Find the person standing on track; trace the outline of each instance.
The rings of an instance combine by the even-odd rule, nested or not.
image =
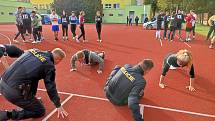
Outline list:
[[[127,24],[126,24],[128,27],[129,23],[129,16],[127,16]]]
[[[50,17],[52,24],[52,30],[54,33],[55,41],[58,41],[58,36],[59,28],[58,19],[59,21],[59,16],[57,15],[55,10],[53,8],[52,13],[50,16]]]
[[[170,25],[170,30],[168,34],[168,39],[170,42],[174,40],[175,34],[175,32],[177,28],[177,24],[175,18],[175,11],[173,11],[171,15],[170,22],[169,27]]]
[[[23,7],[22,12],[23,25],[24,29],[24,33],[28,32],[30,38],[28,39],[31,40],[32,40],[32,31],[31,22],[31,18],[30,14],[26,12],[26,8]]]
[[[42,18],[40,14],[36,11],[34,12],[36,12],[36,16],[37,16],[39,22],[38,23],[39,29],[38,30],[41,37],[40,41],[43,41],[44,39],[42,25]]]
[[[192,23],[192,22],[194,18],[192,15],[193,14],[188,13],[190,14],[187,14],[186,18],[185,16],[186,26],[186,37],[185,41],[187,42],[191,41],[191,35],[190,35],[193,28]]]
[[[61,17],[62,26],[63,36],[63,40],[68,40],[68,30],[69,18],[66,12],[63,10],[63,15]]]
[[[196,24],[197,16],[194,11],[195,10],[191,10],[190,13],[193,17],[192,18],[192,27],[193,39],[195,39],[195,30]]]
[[[215,36],[215,15],[214,15],[211,17],[210,18],[208,21],[208,23],[210,27],[206,40],[207,41],[210,39],[212,32]]]
[[[138,26],[139,21],[139,17],[137,16],[136,15],[135,20],[136,26]]]
[[[0,82],[0,91],[3,96],[10,102],[15,105],[23,109],[20,110],[14,109],[10,111],[4,110],[0,110],[0,121],[3,121],[11,119],[14,120],[22,120],[32,118],[39,118],[45,115],[45,108],[41,101],[34,96],[36,96],[39,80],[44,79],[45,86],[47,90],[49,97],[56,107],[58,112],[58,118],[60,114],[63,118],[69,114],[62,108],[60,101],[60,99],[57,92],[55,80],[55,65],[62,61],[65,56],[64,50],[57,48],[50,52],[48,51],[44,52],[37,49],[31,49],[26,52],[13,63],[4,73],[1,77]]]
[[[71,14],[71,16],[69,16],[69,20],[71,25],[71,31],[73,36],[73,40],[75,40],[77,38],[76,35],[76,29],[78,20],[76,16],[74,11],[72,11]]]
[[[22,11],[22,7],[18,7],[18,9],[15,15],[16,17],[16,24],[18,31],[18,32],[13,40],[13,42],[17,43],[20,41],[17,41],[17,39],[19,36],[20,34],[23,40],[23,42],[26,42],[24,35],[24,28],[23,24]]]
[[[41,36],[39,31],[40,29],[39,23],[40,21],[37,15],[36,16],[36,11],[32,11],[32,19],[33,33],[34,41],[32,43],[34,44],[42,42],[41,41]]]
[[[96,28],[98,36],[98,41],[97,39],[98,42],[102,42],[101,37],[102,23],[102,18],[101,13],[102,12],[98,11],[97,10],[95,20],[96,24]]]
[[[146,84],[146,80],[142,77],[144,76],[152,69],[154,65],[151,59],[145,59],[142,61],[134,66],[127,64],[122,67],[118,66],[116,66],[109,76],[105,85],[104,89],[107,99],[109,99],[110,102],[115,105],[120,106],[128,104],[128,106],[132,112],[134,120],[137,121],[142,121],[144,120],[140,112],[139,100],[144,96],[144,91]]]
[[[175,17],[175,20],[177,24],[177,28],[179,36],[179,40],[182,41],[183,41],[181,32],[182,30],[182,24],[184,21],[184,15],[183,15],[181,10],[178,10],[178,12]]]
[[[186,88],[190,91],[195,91],[194,84],[194,79],[195,75],[194,73],[193,58],[191,52],[190,52],[187,50],[180,50],[175,54],[169,54],[165,57],[162,69],[162,75],[160,77],[159,86],[162,88],[166,88],[164,87],[168,86],[163,83],[164,81],[165,76],[169,69],[177,69],[179,67],[184,68],[186,67],[189,71],[190,77],[190,81],[189,86],[186,86]]]
[[[163,18],[163,13],[161,10],[160,13],[157,17],[157,24],[156,37],[157,40],[161,40],[161,31]]]
[[[81,11],[79,17],[79,25],[80,23],[79,27],[81,31],[81,33],[77,39],[75,40],[78,42],[80,42],[80,38],[83,37],[83,42],[87,42],[87,40],[85,38],[85,27],[84,29],[85,18],[84,20],[85,12],[83,11]]]
[[[9,67],[9,65],[6,58],[7,56],[11,58],[17,58],[21,56],[24,52],[23,50],[13,45],[5,44],[0,44],[0,61],[3,65],[5,68],[6,69],[10,68]]]
[[[76,61],[79,61],[81,64],[86,65],[92,65],[99,64],[99,69],[97,71],[98,74],[101,74],[103,70],[104,66],[105,51],[104,53],[104,51],[100,52],[95,52],[85,49],[80,51],[79,51],[72,56],[71,61],[71,70],[69,71],[74,71],[78,70],[76,68]]]
[[[167,33],[168,29],[168,28],[171,16],[170,17],[169,12],[166,12],[166,13],[164,17],[164,30],[163,39],[166,40],[167,39],[167,35],[168,31]]]

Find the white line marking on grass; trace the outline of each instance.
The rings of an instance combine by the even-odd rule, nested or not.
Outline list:
[[[185,44],[190,48],[192,47],[186,42],[183,43]]]
[[[49,116],[48,114],[43,120],[42,118],[42,121],[46,121],[53,115],[54,115],[55,112],[57,112],[57,108],[55,108],[50,114],[49,112]],[[72,94],[62,102],[62,106],[67,102],[74,96]]]
[[[7,36],[4,34],[0,33],[0,35],[1,35],[6,38],[8,39],[10,46],[11,44],[11,39]]]
[[[175,112],[179,113],[183,113],[188,114],[201,116],[206,117],[215,118],[215,115],[201,113],[188,111],[176,109],[170,108],[161,107],[157,106],[142,104],[140,104],[140,106],[144,106],[145,108],[148,107],[146,108],[151,108],[163,110]],[[108,101],[108,99],[104,98],[89,96],[76,94],[65,92],[57,92],[60,94],[71,95],[75,96],[80,97],[91,99],[99,100]],[[38,89],[41,91],[47,91],[44,89]]]

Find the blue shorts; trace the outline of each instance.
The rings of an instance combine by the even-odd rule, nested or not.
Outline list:
[[[52,31],[57,32],[55,31],[59,31],[59,26],[57,25],[52,25]]]

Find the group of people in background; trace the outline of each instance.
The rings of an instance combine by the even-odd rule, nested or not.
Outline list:
[[[176,31],[178,31],[178,37],[180,41],[183,41],[190,42],[190,41],[195,39],[196,32],[195,31],[196,26],[197,16],[194,11],[195,10],[190,10],[190,12],[186,14],[184,14],[184,12],[180,10],[176,11],[178,12],[173,11],[171,14],[167,11],[165,14],[163,11],[160,11],[159,15],[157,17],[157,24],[156,39],[160,40],[164,39],[164,40],[168,39],[170,42],[174,40]],[[209,47],[211,49],[213,49],[213,47],[215,40],[215,36],[214,38],[215,32],[215,15],[209,18],[208,23],[210,27],[210,29],[208,33],[206,41],[207,40],[209,40],[211,36],[211,35],[214,31],[213,37],[212,35],[211,43]],[[186,36],[185,41],[182,37],[183,22],[184,24],[185,22],[186,30],[185,28],[186,34]],[[163,35],[163,37],[161,37],[161,32],[162,28],[164,30]]]
[[[162,10],[157,17],[157,24],[156,39],[160,39],[158,40],[165,39],[165,40],[168,39],[169,41],[173,41],[175,37],[175,33],[178,29],[178,34],[179,40],[188,42],[195,38],[195,28],[197,16],[192,9],[188,14],[185,15],[181,10],[176,11],[178,12],[173,11],[170,15],[169,12],[164,13]],[[186,38],[184,41],[182,38],[182,25],[185,21],[186,25]],[[164,31],[163,35],[163,39],[161,36],[162,22],[163,24]],[[191,40],[191,32],[193,33],[192,38]],[[169,29],[169,33],[168,31]]]
[[[15,12],[16,20],[16,24],[18,31],[18,32],[14,38],[13,41],[16,43],[20,42],[17,40],[20,35],[21,35],[21,37],[24,43],[25,42],[29,42],[29,41],[25,39],[25,35],[29,35],[29,40],[32,40],[32,28],[33,30],[33,35],[34,41],[31,43],[35,43],[40,42],[44,39],[42,35],[42,21],[41,23],[42,18],[39,13],[38,13],[36,8],[32,11],[32,15],[29,14],[24,7],[18,7],[16,14]]]
[[[71,25],[72,39],[79,43],[81,38],[83,38],[82,42],[87,42],[86,38],[85,29],[85,13],[84,11],[80,11],[79,17],[78,19],[76,15],[74,10],[73,12],[72,10],[70,17],[64,10],[61,17],[57,15],[55,10],[52,10],[52,14],[50,16],[51,21],[52,25],[52,30],[54,33],[55,41],[56,41],[60,40],[58,39],[59,25],[59,21],[58,23],[59,18],[61,18],[62,27],[63,35],[63,40],[68,40],[68,30],[69,24]],[[98,37],[98,42],[102,42],[101,36],[102,26],[102,17],[100,11],[97,11],[96,14],[95,20],[97,33]],[[79,36],[76,33],[76,29],[78,24],[79,24],[80,32],[81,32]]]
[[[87,42],[86,37],[84,24],[85,22],[85,17],[84,19],[85,13],[84,11],[80,11],[79,17],[76,16],[75,11],[72,11],[70,16],[69,17],[66,11],[63,11],[61,16],[58,16],[55,10],[53,9],[51,12],[50,17],[52,28],[51,28],[54,34],[54,40],[57,41],[59,40],[58,34],[60,30],[59,27],[60,22],[59,21],[60,19],[62,26],[62,31],[63,35],[62,39],[64,40],[68,40],[69,39],[68,34],[69,23],[71,25],[72,39],[79,43],[81,38],[83,38],[83,42]],[[17,40],[20,35],[21,35],[23,42],[31,42],[25,39],[26,32],[27,33],[28,33],[30,38],[28,39],[33,41],[34,44],[42,42],[44,39],[42,32],[42,18],[40,14],[38,13],[37,8],[34,8],[31,13],[26,12],[26,9],[22,7],[18,7],[16,14],[15,13],[16,19],[16,24],[18,31],[18,32],[14,38],[13,41],[16,43],[20,42]],[[102,19],[101,12],[97,10],[95,20],[97,33],[98,37],[98,42],[102,42],[101,36],[102,26]],[[79,36],[76,34],[76,29],[78,24],[81,32]],[[33,31],[33,40],[32,37],[32,29]]]
[[[128,15],[127,18],[127,24],[126,25],[128,26],[132,26],[133,19],[131,15],[130,18]],[[134,20],[136,21],[134,21],[136,26],[138,26],[139,22],[139,17],[137,15]]]

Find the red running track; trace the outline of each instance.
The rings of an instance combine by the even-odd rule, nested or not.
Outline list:
[[[62,48],[66,51],[67,57],[63,62],[56,66],[57,70],[57,87],[59,91],[96,97],[105,98],[103,89],[107,76],[115,65],[134,64],[145,58],[149,58],[154,59],[155,67],[145,78],[147,81],[147,85],[145,91],[145,96],[140,100],[141,104],[145,104],[155,106],[207,114],[215,115],[215,80],[214,76],[215,58],[215,50],[208,49],[208,45],[204,40],[206,39],[202,36],[198,35],[196,40],[190,43],[191,48],[184,43],[176,39],[175,41],[171,42],[163,41],[163,46],[161,47],[159,41],[155,40],[155,31],[142,30],[142,27],[128,27],[124,25],[117,25],[111,24],[103,25],[102,37],[103,43],[101,44],[96,41],[97,40],[95,26],[91,24],[86,26],[86,37],[89,42],[79,44],[71,40],[71,31],[70,34],[70,40],[65,42],[61,40],[57,42],[53,41],[54,37],[49,26],[44,26],[45,41],[40,44],[34,45],[30,43],[25,43],[16,45],[24,49],[37,48],[44,50],[51,49],[58,47]],[[128,106],[116,107],[106,101],[77,96],[73,96],[63,105],[70,115],[64,120],[73,121],[131,121],[132,119],[131,113],[127,107]],[[177,51],[180,49],[188,49],[193,53],[196,78],[196,92],[190,92],[184,88],[189,84],[189,76],[186,70],[169,71],[165,82],[168,84],[168,88],[164,89],[160,89],[158,85],[163,59],[167,53]],[[70,57],[77,51],[86,48],[92,50],[102,50],[106,51],[105,69],[102,75],[96,74],[97,67],[87,67],[78,65],[78,72],[70,72]],[[146,121],[215,121],[215,118],[174,112],[146,107],[144,110],[144,116]],[[12,39],[16,31],[16,27],[13,25],[1,25],[0,33],[8,36]],[[42,93],[42,98],[47,109],[46,117],[54,108],[47,95],[43,92],[39,91],[39,97]],[[15,107],[8,103],[1,97],[0,98],[1,102],[0,109],[10,108]],[[58,121],[56,112],[47,120],[54,121]],[[0,35],[0,43],[8,43],[8,40]],[[62,101],[69,97],[69,95],[61,94],[59,95],[63,96]],[[39,88],[44,89],[42,80]],[[3,68],[0,64],[0,72],[3,73]],[[60,31],[60,37],[62,34]],[[10,60],[11,63],[14,60]]]

